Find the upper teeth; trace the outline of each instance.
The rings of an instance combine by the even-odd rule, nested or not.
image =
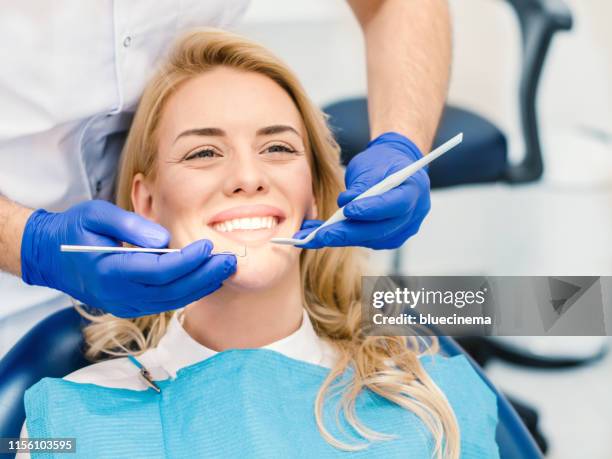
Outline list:
[[[278,224],[278,217],[269,216],[267,217],[237,218],[214,224],[213,228],[218,231],[225,232],[230,232],[234,230],[252,230],[266,228],[272,228]]]

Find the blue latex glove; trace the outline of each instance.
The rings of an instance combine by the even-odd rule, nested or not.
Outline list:
[[[95,200],[79,204],[62,213],[50,213],[41,209],[34,212],[26,222],[21,249],[22,277],[27,284],[50,287],[64,292],[87,305],[102,309],[119,317],[136,317],[179,308],[199,299],[217,290],[225,279],[235,272],[237,261],[235,255],[211,255],[212,243],[207,240],[196,241],[178,252],[161,254],[141,253],[76,253],[60,252],[60,244],[115,246],[121,241],[146,248],[165,248],[169,241],[169,234],[166,229],[136,214],[121,209],[106,201]]]
[[[326,246],[360,246],[376,249],[391,249],[399,247],[410,237],[417,233],[430,208],[430,184],[426,169],[421,169],[401,185],[380,195],[361,199],[347,205],[344,212],[348,219],[331,225],[318,232],[313,241],[299,247],[310,248],[320,248]],[[385,133],[370,142],[365,150],[354,157],[347,166],[345,177],[346,190],[339,195],[337,203],[341,207],[352,201],[358,195],[390,175],[423,157],[417,146],[407,138],[397,133]],[[300,239],[305,237],[323,222],[319,220],[305,220],[300,231],[293,236]]]

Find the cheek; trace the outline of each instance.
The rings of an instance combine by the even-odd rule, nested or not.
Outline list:
[[[202,208],[204,203],[210,199],[210,195],[212,187],[209,181],[200,175],[185,173],[194,171],[185,171],[183,173],[165,177],[159,180],[154,201],[157,205],[155,210],[159,218],[159,223],[169,229],[176,225],[190,220],[190,216],[196,216],[197,210]]]
[[[297,209],[299,205],[301,211],[307,212],[314,199],[312,188],[312,181],[310,169],[305,160],[305,162],[287,173],[282,175],[280,183],[289,201],[293,203],[293,207]]]

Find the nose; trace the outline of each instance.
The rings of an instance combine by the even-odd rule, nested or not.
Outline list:
[[[253,152],[250,148],[245,146],[234,154],[228,166],[229,173],[224,185],[224,191],[227,196],[242,195],[246,196],[253,195],[260,193],[266,193],[269,189],[269,180],[259,161],[257,161],[257,154]]]

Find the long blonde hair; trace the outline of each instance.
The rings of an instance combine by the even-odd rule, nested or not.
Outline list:
[[[303,302],[317,333],[335,346],[340,357],[324,382],[317,396],[314,408],[317,424],[322,436],[335,447],[347,450],[361,449],[363,445],[348,444],[333,437],[322,422],[323,405],[334,380],[343,374],[350,365],[355,374],[343,389],[342,408],[347,421],[365,440],[372,441],[391,438],[366,427],[357,420],[355,404],[358,394],[366,388],[416,414],[431,431],[435,441],[434,456],[446,458],[459,458],[460,439],[457,421],[447,399],[424,370],[418,358],[421,353],[436,353],[438,344],[434,337],[425,351],[415,337],[385,336],[367,336],[361,326],[361,268],[358,248],[335,248],[318,250],[304,250],[299,258],[303,287]],[[142,97],[123,151],[117,185],[117,205],[132,212],[131,192],[132,178],[139,172],[152,179],[156,176],[156,135],[160,117],[166,102],[182,83],[217,66],[224,66],[265,75],[281,86],[291,97],[302,117],[308,136],[309,163],[313,180],[313,191],[321,218],[326,219],[337,209],[336,197],[344,189],[339,159],[339,149],[327,125],[325,116],[307,97],[296,77],[282,62],[263,47],[228,32],[208,29],[193,31],[178,42],[170,56],[148,84]],[[141,353],[157,344],[166,331],[172,312],[131,319],[122,319],[109,314],[92,315],[80,310],[93,322],[84,329],[90,359]]]

